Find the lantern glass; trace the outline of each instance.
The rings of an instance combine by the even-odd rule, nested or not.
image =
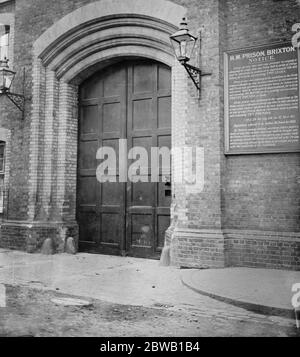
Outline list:
[[[15,72],[9,69],[9,68],[6,61],[4,64],[3,61],[0,65],[0,93],[1,93],[9,91],[10,88],[15,75]]]
[[[170,36],[171,43],[173,47],[176,57],[177,58],[179,62],[188,62],[192,56],[192,55],[195,45],[197,38],[190,34],[186,24],[185,19],[181,24],[180,28],[177,32]]]

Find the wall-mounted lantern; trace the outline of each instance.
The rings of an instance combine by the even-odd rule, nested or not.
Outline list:
[[[25,93],[21,94],[12,93],[10,90],[11,85],[14,79],[16,72],[15,72],[10,69],[9,68],[8,64],[8,60],[4,59],[5,60],[0,60],[0,96],[4,96],[8,97],[13,104],[22,112],[22,118],[24,118],[25,102],[25,98],[24,94]],[[24,71],[24,76],[23,80],[25,80],[25,73]],[[23,84],[23,92],[24,90],[24,82]]]
[[[191,58],[198,38],[189,33],[189,30],[187,26],[187,22],[185,18],[183,18],[180,24],[180,29],[175,33],[170,36],[171,43],[173,47],[177,60],[184,66],[190,77],[198,90],[200,98],[201,86],[201,77],[204,76],[210,75],[213,73],[203,73],[201,69],[197,67],[191,65],[187,63]]]

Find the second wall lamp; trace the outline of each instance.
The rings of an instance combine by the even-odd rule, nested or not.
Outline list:
[[[22,113],[22,119],[24,118],[25,104],[24,87],[25,75],[25,71],[23,74],[23,94],[19,94],[11,92],[10,89],[12,83],[14,79],[16,72],[13,71],[9,68],[7,59],[3,59],[5,60],[0,60],[0,97],[2,96],[6,96]]]

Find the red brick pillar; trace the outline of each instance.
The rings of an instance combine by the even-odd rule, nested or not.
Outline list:
[[[224,267],[224,238],[222,230],[222,174],[224,170],[223,138],[223,83],[222,70],[223,54],[219,46],[224,32],[222,22],[223,10],[218,0],[210,1],[197,2],[196,9],[190,8],[188,15],[190,32],[199,33],[199,25],[201,24],[202,37],[201,50],[198,43],[197,52],[201,54],[200,62],[197,55],[190,61],[197,66],[201,66],[202,72],[212,72],[211,76],[202,77],[201,99],[198,98],[196,88],[186,72],[175,67],[173,73],[173,103],[174,107],[173,114],[173,146],[182,145],[203,148],[204,152],[204,186],[194,186],[186,183],[180,184],[174,184],[174,192],[175,196],[172,208],[173,227],[171,241],[171,260],[173,264],[184,266],[207,267]],[[197,165],[201,165],[200,161]]]

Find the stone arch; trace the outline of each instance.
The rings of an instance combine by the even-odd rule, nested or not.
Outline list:
[[[101,0],[81,7],[61,19],[42,34],[35,42],[33,48],[33,82],[29,171],[30,179],[28,217],[33,220],[67,222],[76,225],[76,184],[77,130],[77,101],[78,85],[94,72],[123,58],[144,57],[156,60],[174,68],[173,72],[182,77],[183,70],[175,62],[168,35],[175,31],[185,13],[185,8],[165,0]],[[184,99],[181,93],[180,100]]]
[[[183,7],[164,0],[138,0],[134,1],[130,0],[102,0],[84,6],[63,17],[42,34],[33,44],[34,60],[39,59],[44,67],[56,73],[56,77],[66,82],[70,82],[79,74],[96,63],[110,60],[116,57],[142,56],[158,60],[172,67],[174,59],[168,36],[176,29],[185,11]]]
[[[184,15],[186,11],[184,7],[175,4],[166,0],[108,0],[100,0],[81,7],[67,15],[58,21],[43,33],[34,43],[34,53],[39,56],[43,54],[44,51],[56,45],[56,43],[67,36],[69,37],[76,29],[82,28],[82,24],[93,24],[96,19],[115,18],[136,16],[138,18],[150,18],[155,19],[156,23],[159,22],[171,25],[177,27],[181,19]]]

